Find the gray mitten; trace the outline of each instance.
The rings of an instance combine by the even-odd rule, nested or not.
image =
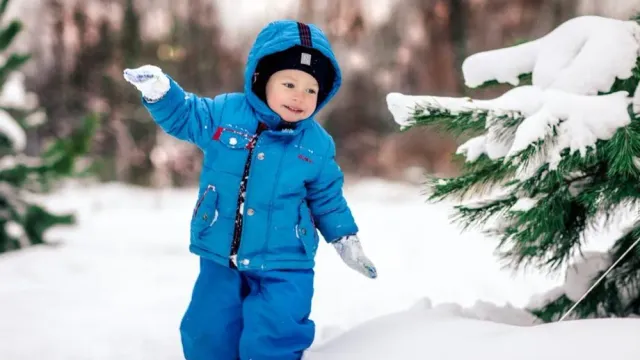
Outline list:
[[[368,259],[363,250],[361,244],[357,235],[349,235],[332,242],[331,243],[341,257],[344,263],[351,268],[369,278],[375,279],[377,276],[377,272],[375,267],[371,260]]]
[[[134,69],[125,69],[123,73],[125,80],[135,86],[141,93],[145,100],[152,102],[160,100],[170,89],[170,83],[169,79],[162,71],[159,67],[151,65],[145,65]]]

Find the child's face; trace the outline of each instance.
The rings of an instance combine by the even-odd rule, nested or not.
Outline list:
[[[266,85],[266,97],[269,107],[280,116],[284,120],[290,122],[296,122],[307,118],[316,110],[319,86],[314,77],[303,71],[288,69],[275,72],[269,79]]]

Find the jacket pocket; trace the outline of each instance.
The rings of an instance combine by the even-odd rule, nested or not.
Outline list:
[[[191,223],[191,232],[198,237],[201,233],[213,225],[217,221],[218,217],[217,203],[218,195],[214,185],[208,185],[205,190],[199,198],[194,208]]]
[[[238,176],[242,176],[249,152],[249,148],[254,135],[237,128],[221,126],[216,131],[211,144],[211,149],[207,152],[216,152],[215,160],[205,165],[217,171],[228,173]]]
[[[306,201],[302,201],[299,207],[298,216],[298,220],[295,231],[297,237],[301,242],[308,257],[313,258],[316,254],[319,240],[317,232],[310,209],[307,205]]]

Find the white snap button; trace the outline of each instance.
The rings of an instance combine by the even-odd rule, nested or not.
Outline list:
[[[247,266],[250,264],[250,260],[248,259],[244,259],[240,262],[244,265]]]
[[[229,140],[229,144],[234,145],[236,145],[238,141],[237,140],[235,137],[231,137]]]
[[[265,154],[262,152],[257,155],[258,160],[263,160],[265,158]]]

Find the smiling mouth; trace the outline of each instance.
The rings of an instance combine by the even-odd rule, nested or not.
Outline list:
[[[296,114],[299,114],[303,113],[303,110],[298,108],[292,107],[285,105],[283,105],[286,109]]]

